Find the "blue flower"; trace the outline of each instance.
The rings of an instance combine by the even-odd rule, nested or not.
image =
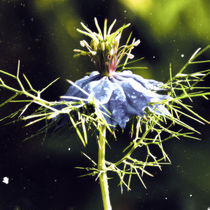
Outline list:
[[[149,107],[149,110],[154,112],[159,115],[169,115],[168,111],[160,102],[168,98],[168,95],[159,95],[156,91],[162,90],[162,83],[154,80],[145,79],[138,75],[132,73],[131,71],[115,72],[110,76],[102,76],[99,72],[95,71],[88,76],[86,76],[81,79],[76,81],[75,84],[70,87],[64,97],[66,101],[71,100],[74,98],[86,99],[87,103],[92,101],[93,97],[100,109],[104,114],[107,123],[113,126],[119,125],[121,128],[125,128],[126,124],[133,115],[145,116],[145,109]]]
[[[162,89],[163,84],[154,80],[145,79],[138,75],[133,74],[132,72],[127,70],[120,72],[115,71],[120,67],[120,62],[124,59],[123,67],[124,69],[129,59],[135,58],[131,52],[133,48],[139,45],[140,40],[133,39],[131,43],[129,43],[131,35],[125,44],[120,46],[120,40],[123,30],[127,28],[130,24],[125,25],[112,33],[110,33],[116,21],[115,19],[108,29],[107,26],[107,20],[104,21],[104,28],[103,33],[99,26],[96,17],[95,19],[95,24],[98,32],[93,32],[82,23],[81,24],[84,30],[76,29],[81,33],[91,38],[90,44],[83,39],[80,43],[82,48],[86,48],[86,51],[78,49],[74,50],[76,52],[76,56],[83,56],[87,55],[91,60],[97,70],[77,81],[69,88],[66,94],[62,98],[67,101],[76,101],[83,100],[87,103],[91,103],[94,97],[95,104],[102,112],[108,124],[114,126],[118,125],[122,128],[125,128],[127,122],[133,115],[144,116],[145,114],[146,108],[158,115],[170,115],[169,111],[163,105],[161,101],[170,98],[166,95],[161,95],[156,92]]]

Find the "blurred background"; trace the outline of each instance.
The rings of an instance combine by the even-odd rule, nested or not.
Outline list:
[[[135,65],[148,66],[149,70],[139,70],[134,72],[145,77],[165,82],[169,77],[169,67],[170,63],[174,74],[180,69],[197,48],[204,48],[210,42],[210,31],[209,27],[210,15],[210,4],[208,0],[107,0],[30,0],[0,0],[0,69],[16,74],[18,59],[21,63],[21,73],[26,74],[35,89],[40,90],[56,78],[61,78],[41,96],[48,100],[58,100],[60,95],[64,94],[69,86],[65,79],[67,78],[75,81],[94,69],[88,58],[82,57],[78,59],[73,58],[73,49],[79,48],[79,41],[85,37],[76,32],[76,28],[81,28],[80,23],[81,21],[95,31],[94,20],[96,16],[101,26],[106,17],[110,23],[117,18],[116,28],[126,23],[131,23],[131,27],[124,32],[124,41],[132,30],[133,36],[141,40],[141,44],[133,51],[137,59],[144,56],[144,60]],[[67,128],[48,134],[44,141],[44,136],[35,137],[27,141],[22,141],[42,127],[41,123],[31,127],[24,127],[24,122],[13,123],[6,126],[1,121],[0,132],[0,210],[10,209],[91,210],[102,210],[102,205],[99,184],[93,177],[78,178],[84,172],[74,168],[78,166],[86,166],[90,164],[81,154],[81,150],[97,160],[96,145],[94,137],[90,138],[88,147],[84,149],[79,141],[72,131]],[[163,171],[153,170],[154,178],[144,176],[144,181],[148,189],[144,189],[138,179],[134,177],[131,192],[125,192],[121,196],[117,176],[110,180],[110,190],[113,210],[210,210],[210,130],[208,125],[202,125],[188,121],[201,132],[200,141],[185,139],[169,141],[165,145],[165,149],[172,161],[172,165],[163,167]],[[209,102],[203,99],[194,100],[194,110],[210,121]],[[121,153],[121,144],[127,144],[129,140],[122,136],[118,142],[110,142],[115,154]],[[0,118],[17,109],[18,105],[13,104],[0,109]],[[206,65],[196,65],[187,70],[192,72],[210,67]],[[0,89],[0,102],[11,96],[8,92]],[[199,59],[210,59],[210,51],[208,51]],[[9,177],[9,185],[3,182],[4,177]],[[202,85],[209,86],[210,79],[208,78]]]

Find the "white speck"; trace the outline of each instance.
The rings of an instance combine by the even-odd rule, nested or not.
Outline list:
[[[181,54],[182,59],[184,56],[184,54]]]
[[[9,178],[8,177],[4,177],[2,182],[6,184],[9,184]]]
[[[68,150],[69,151],[72,149],[69,147]]]
[[[124,13],[127,13],[127,10],[124,10]]]
[[[192,194],[190,194],[189,197],[192,197]]]
[[[132,100],[133,99],[136,99],[136,95],[131,95]]]
[[[154,59],[157,57],[153,56],[153,60]]]
[[[169,198],[165,197],[165,201],[166,200]]]
[[[210,207],[208,207],[207,210],[210,210]]]

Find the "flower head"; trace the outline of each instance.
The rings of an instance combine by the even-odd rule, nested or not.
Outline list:
[[[129,26],[129,24],[123,26],[114,32],[110,33],[116,21],[116,19],[107,30],[107,20],[105,20],[103,34],[98,24],[96,17],[94,22],[99,33],[93,32],[82,23],[81,24],[86,31],[77,30],[91,38],[90,45],[84,40],[80,42],[81,46],[87,48],[88,51],[74,50],[78,55],[88,55],[93,63],[94,63],[97,71],[92,72],[89,76],[86,76],[74,83],[63,97],[66,100],[72,100],[76,101],[80,100],[84,100],[88,103],[94,98],[95,103],[103,113],[108,124],[114,126],[118,125],[122,128],[125,128],[127,121],[134,115],[144,116],[146,109],[151,111],[159,115],[169,115],[169,111],[160,103],[164,100],[170,98],[166,95],[161,95],[157,93],[158,90],[162,90],[162,83],[152,80],[145,79],[138,75],[136,75],[129,71],[116,72],[117,67],[124,56],[126,56],[126,60],[134,58],[130,51],[141,42],[134,39],[129,45],[130,35],[125,45],[120,46],[120,39],[123,30]]]

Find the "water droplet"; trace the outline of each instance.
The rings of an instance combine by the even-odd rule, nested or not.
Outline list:
[[[136,95],[131,95],[132,100],[133,99],[136,99]]]

